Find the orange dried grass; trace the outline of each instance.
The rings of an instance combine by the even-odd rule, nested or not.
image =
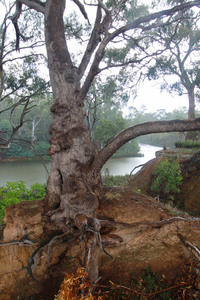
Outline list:
[[[97,297],[93,296],[91,292],[91,290],[93,287],[91,282],[89,279],[88,275],[83,268],[79,268],[75,274],[66,274],[64,279],[61,285],[61,287],[58,293],[55,297],[56,300],[103,300],[103,298],[99,296]]]

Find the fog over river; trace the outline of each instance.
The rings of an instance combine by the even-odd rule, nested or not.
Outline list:
[[[35,183],[39,183],[43,184],[47,182],[48,174],[42,163],[39,161],[21,161],[19,162],[0,162],[0,186],[4,186],[8,182],[23,180],[27,186],[29,186]],[[120,158],[113,158],[108,161],[105,165],[102,171],[103,176],[106,172],[112,175],[123,175],[128,174],[137,166],[145,163],[151,159],[155,157],[155,152],[161,149],[161,147],[157,147],[145,144],[140,144],[140,152],[145,155],[142,157]],[[45,163],[47,170],[51,170],[50,169],[51,162]],[[139,169],[138,167],[133,173],[137,172]]]

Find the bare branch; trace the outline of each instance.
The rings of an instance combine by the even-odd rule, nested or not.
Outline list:
[[[19,124],[14,127],[13,125],[12,127],[12,132],[9,138],[9,139],[3,141],[3,144],[4,146],[9,145],[18,131],[23,125],[25,123],[24,118],[30,111],[35,105],[29,106],[28,106],[32,97],[33,97],[40,93],[42,89],[43,89],[49,85],[49,82],[43,86],[33,93],[31,95],[23,97],[16,103],[15,103],[2,111],[0,111],[0,113],[10,110],[11,110],[10,119],[12,125],[12,115],[16,108],[21,105],[24,105],[23,110],[21,114]]]
[[[97,46],[100,42],[101,22],[102,18],[102,14],[100,5],[98,5],[97,10],[95,23],[92,31],[90,39],[89,38],[88,44],[86,49],[79,67],[79,73],[80,79],[81,79],[90,61],[91,57],[95,50]]]
[[[3,61],[3,55],[5,43],[6,33],[7,27],[6,22],[5,20],[4,30],[2,26],[3,33],[2,31],[2,38],[1,36],[2,43],[0,51],[0,99],[1,101],[2,92],[3,94],[4,82],[4,78]]]
[[[89,19],[86,11],[85,10],[84,5],[82,3],[81,4],[79,0],[73,0],[73,1],[79,8],[85,19],[88,21],[89,25],[90,25]]]
[[[26,37],[22,35],[19,29],[18,24],[18,20],[21,14],[22,10],[22,5],[24,4],[31,8],[43,13],[45,12],[45,3],[42,2],[38,0],[31,0],[33,1],[27,0],[16,0],[15,5],[16,3],[16,10],[13,16],[11,17],[10,18],[14,26],[16,34],[16,50],[19,50],[19,45],[20,37],[25,41],[31,38],[32,37]]]

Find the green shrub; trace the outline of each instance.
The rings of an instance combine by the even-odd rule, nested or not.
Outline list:
[[[104,176],[102,177],[103,181],[103,184],[107,186],[119,186],[125,183],[126,181],[127,179],[128,181],[129,175],[122,176],[122,175],[115,176],[111,175],[107,175],[109,176]]]
[[[49,143],[47,143],[43,141],[39,141],[35,146],[34,149],[35,147],[36,153],[34,154],[38,155],[42,155],[43,156],[47,155],[47,150],[49,147],[50,146]]]
[[[26,201],[39,200],[43,199],[45,195],[45,186],[41,185],[37,183],[33,185],[29,188],[26,187],[24,182],[22,181],[18,181],[20,182],[8,182],[5,187],[0,187],[0,222],[2,222],[5,215],[5,207],[15,204],[16,204],[22,201]]]
[[[20,145],[16,143],[11,143],[11,145],[9,149],[7,149],[7,157],[30,157],[30,158],[34,157],[34,155],[33,151],[25,147],[22,146],[24,145]]]
[[[175,147],[180,148],[185,148],[189,149],[194,148],[200,148],[200,141],[187,140],[185,141],[180,141],[175,143]]]
[[[42,155],[43,156],[47,155],[47,150],[49,147],[49,143],[47,143],[43,141],[37,141],[39,142],[35,143],[34,148],[33,150],[30,149],[30,145],[26,144],[19,144],[12,142],[10,148],[6,149],[6,157],[25,157],[32,158],[38,155]],[[0,151],[0,155],[2,156],[2,151]],[[29,149],[28,147],[29,145]]]
[[[169,200],[174,200],[176,194],[180,193],[180,187],[182,183],[182,179],[180,165],[176,162],[170,162],[166,159],[165,159],[155,167],[154,173],[153,176],[154,178],[153,183],[151,187],[151,190],[154,194],[154,196],[159,196],[159,198],[165,202]]]

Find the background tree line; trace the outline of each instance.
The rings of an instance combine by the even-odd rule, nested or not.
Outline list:
[[[135,124],[151,121],[181,119],[187,118],[188,111],[186,107],[179,108],[169,112],[163,109],[158,110],[155,112],[148,112],[145,106],[138,109],[131,107],[127,115],[124,114],[123,109],[123,105],[113,105],[112,101],[104,103],[99,100],[98,106],[96,103],[96,107],[89,107],[88,102],[85,108],[87,117],[86,118],[87,125],[90,126],[92,136],[97,148],[100,149],[104,146],[118,133],[126,128]],[[18,157],[25,157],[46,156],[49,145],[49,129],[51,121],[51,115],[48,113],[52,102],[51,94],[47,94],[41,98],[34,98],[34,106],[29,113],[24,119],[24,124],[18,131],[9,148],[1,149],[0,154],[2,158],[17,156]],[[119,149],[113,157],[129,157],[140,156],[140,150],[139,143],[144,143],[157,146],[168,147],[174,146],[175,142],[185,140],[185,133],[160,133],[142,136],[128,143]],[[9,136],[12,131],[11,124],[9,118],[10,111],[6,111],[0,121],[0,131],[4,131]],[[13,124],[17,124],[22,108],[17,108],[13,114],[12,119]],[[200,116],[200,112],[197,111],[195,115]]]

